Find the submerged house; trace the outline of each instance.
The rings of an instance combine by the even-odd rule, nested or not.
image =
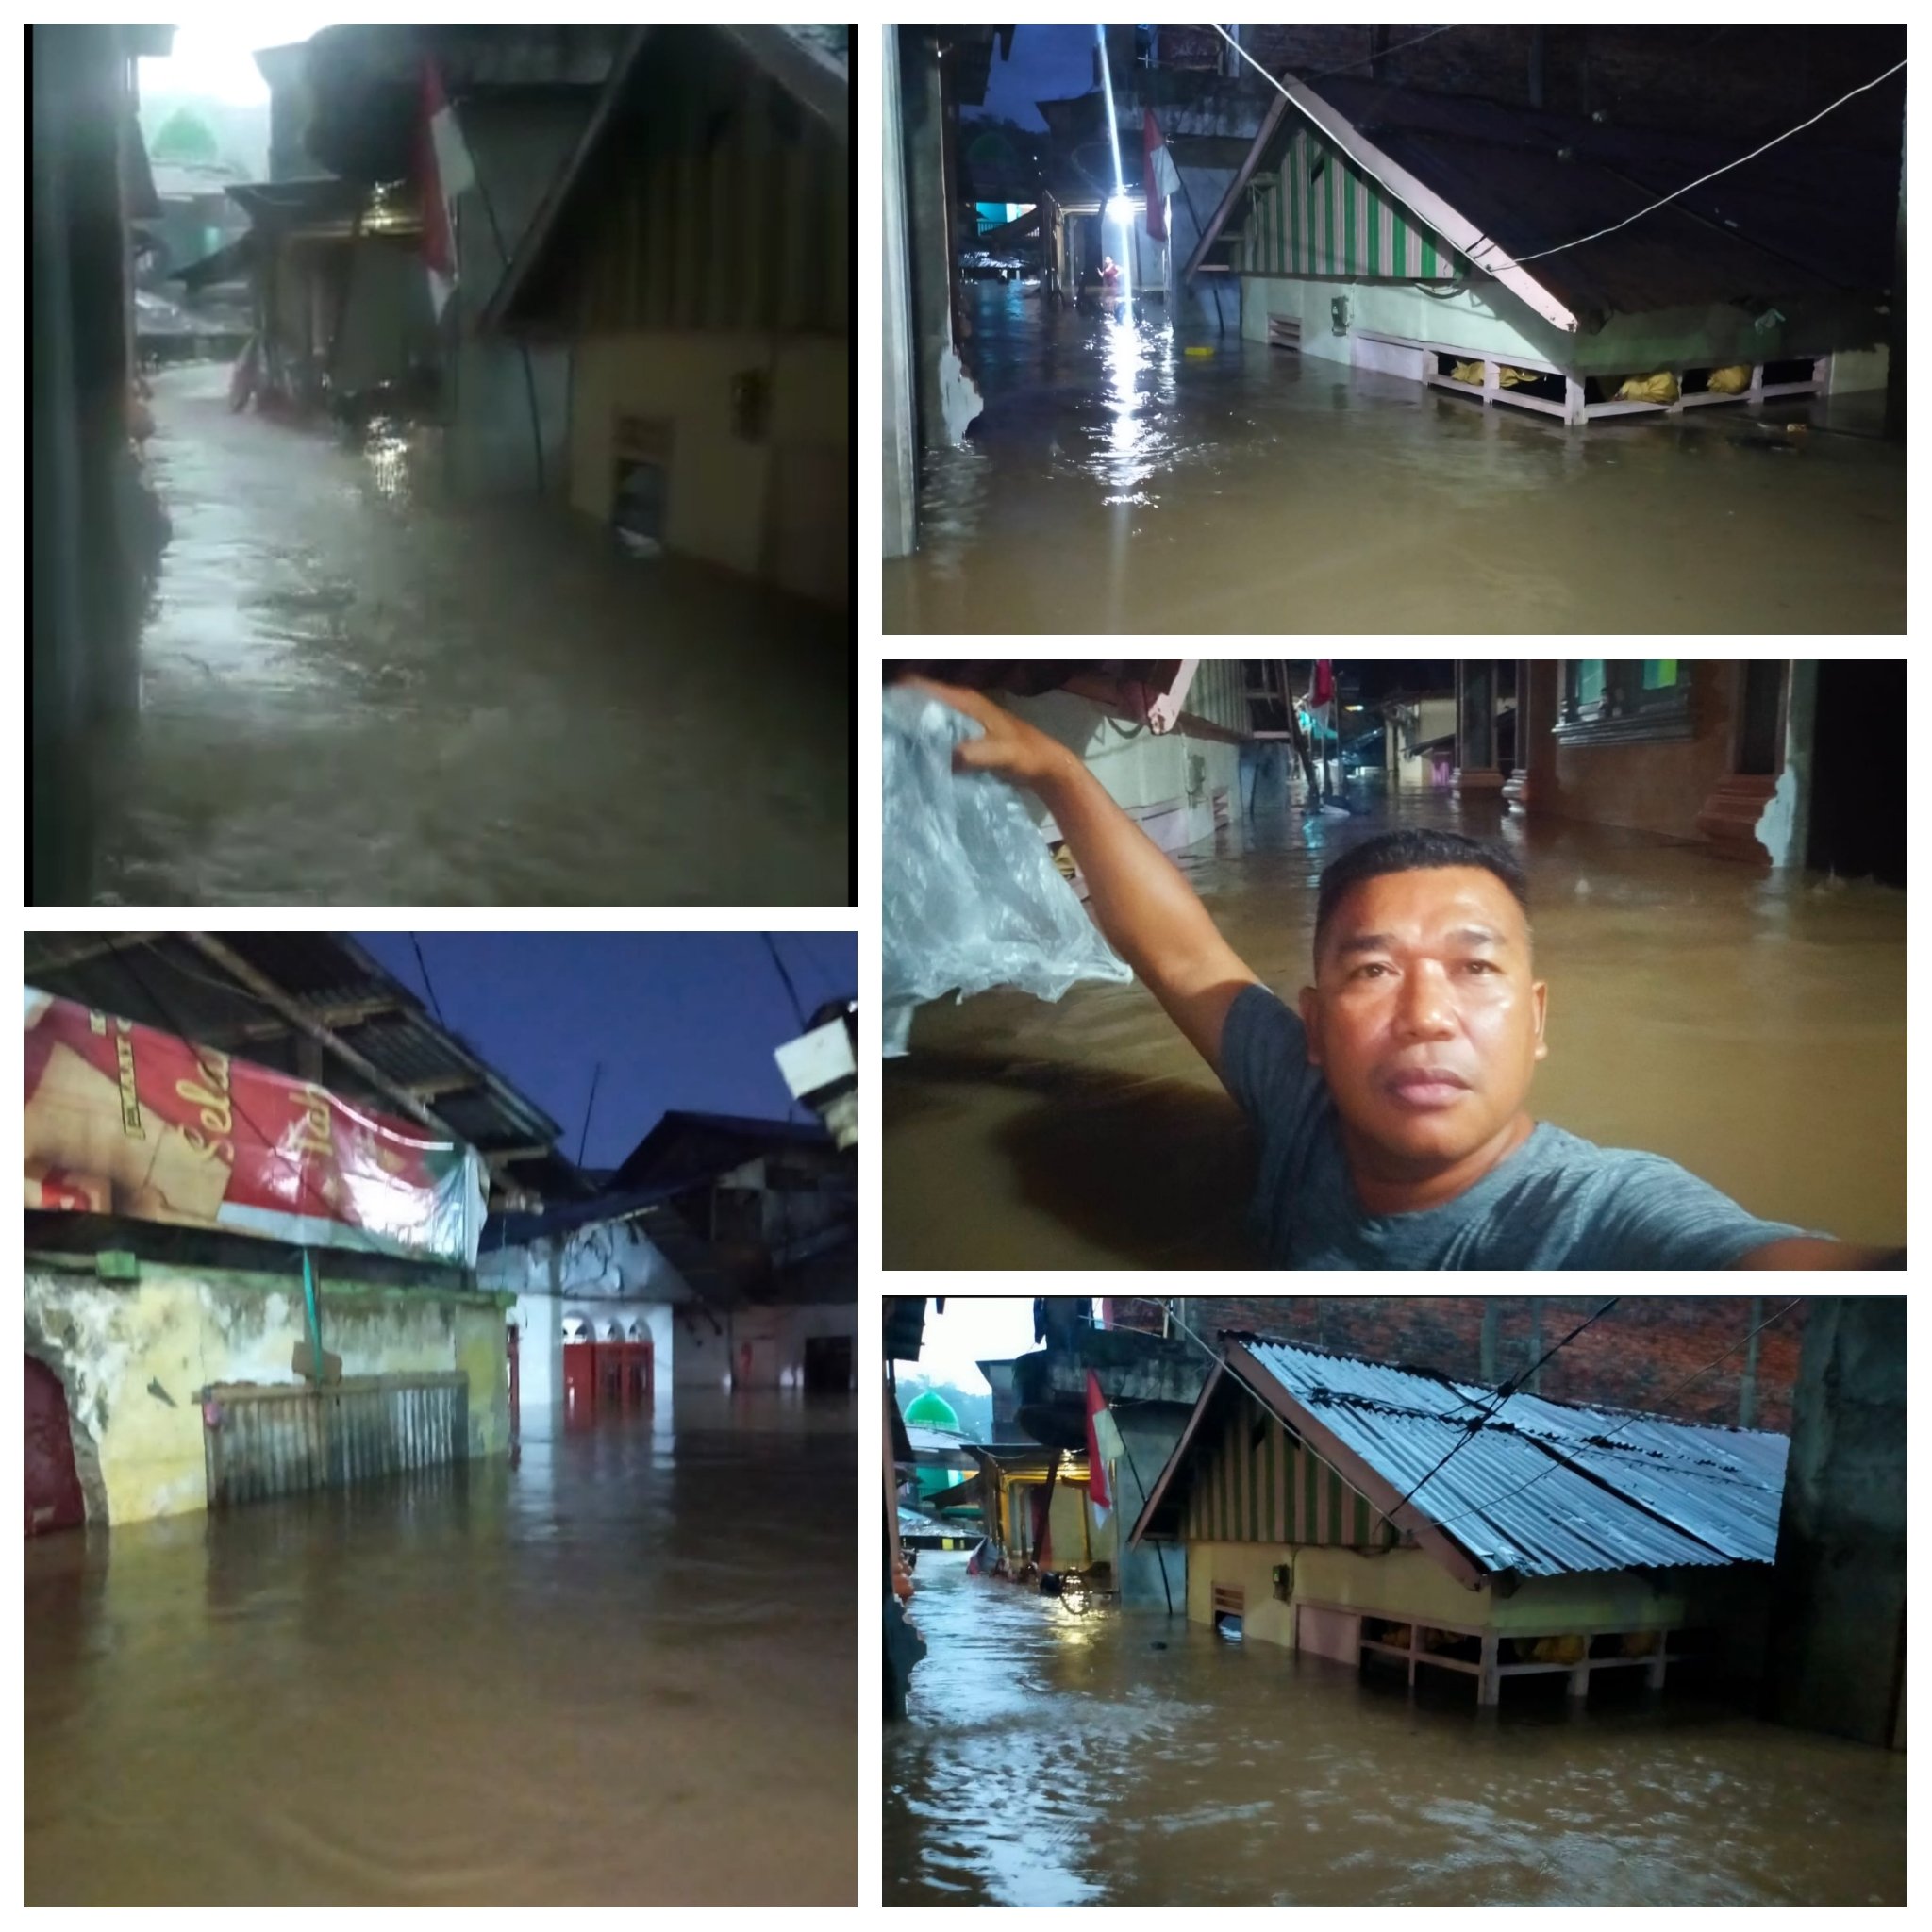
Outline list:
[[[1787,394],[1883,388],[1897,199],[1896,169],[1882,157],[1829,145],[1829,124],[1734,169],[1736,144],[1329,76],[1313,87],[1290,74],[1186,264],[1184,278],[1229,276],[1239,281],[1244,337],[1580,423],[1604,417]],[[1709,172],[1717,177],[1681,195],[1676,192]]]
[[[575,508],[614,528],[635,550],[681,552],[829,604],[850,599],[850,226],[849,65],[842,27],[697,25],[635,28],[618,59],[579,143],[544,199],[482,320],[530,346],[570,346],[569,496]]]
[[[1227,1337],[1187,1425],[1133,1525],[1130,1541],[1171,1540],[1186,1545],[1188,1617],[1232,1634],[1357,1666],[1369,1662],[1471,1676],[1480,1704],[1497,1703],[1504,1678],[1563,1673],[1570,1695],[1584,1698],[1597,1674],[1640,1667],[1659,1687],[1670,1663],[1691,1656],[1742,1678],[1759,1670],[1789,1441],[1768,1432],[1695,1425],[1516,1393],[1494,1414],[1496,1389],[1252,1337]]]

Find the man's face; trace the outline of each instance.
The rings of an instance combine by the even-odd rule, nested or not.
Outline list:
[[[1425,1173],[1451,1166],[1493,1140],[1524,1108],[1536,1062],[1544,1057],[1545,986],[1532,980],[1528,927],[1522,908],[1502,880],[1479,866],[1413,870],[1372,878],[1349,890],[1322,937],[1314,985],[1300,994],[1310,1063],[1322,1069],[1343,1124],[1407,1171]]]

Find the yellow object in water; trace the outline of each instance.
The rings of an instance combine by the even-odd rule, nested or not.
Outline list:
[[[1707,388],[1712,392],[1726,394],[1738,394],[1748,389],[1751,381],[1751,371],[1749,365],[1736,365],[1713,371],[1708,379]]]
[[[1480,361],[1465,361],[1455,365],[1450,372],[1453,380],[1480,386],[1484,380],[1484,364]]]
[[[1626,379],[1615,393],[1618,401],[1666,404],[1675,401],[1680,393],[1676,378],[1670,371],[1663,371],[1648,376],[1633,376]]]
[[[1212,346],[1191,346],[1184,349],[1184,356],[1194,358],[1211,358],[1216,352]]]
[[[1503,387],[1509,388],[1529,384],[1537,379],[1538,373],[1505,365],[1499,368],[1499,379]]]

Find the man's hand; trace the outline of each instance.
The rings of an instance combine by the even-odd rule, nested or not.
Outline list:
[[[985,734],[956,746],[953,764],[959,771],[990,771],[1012,783],[1035,790],[1070,775],[1080,767],[1076,755],[1041,731],[972,690],[912,675],[900,681],[905,687],[921,691],[976,721]]]
[[[1173,864],[1108,794],[1075,753],[976,692],[916,676],[903,682],[978,721],[986,735],[955,747],[954,761],[958,769],[989,771],[1036,792],[1047,808],[1084,875],[1095,922],[1191,1043],[1218,1072],[1223,1026],[1231,1003],[1257,977],[1226,945],[1195,892]]]

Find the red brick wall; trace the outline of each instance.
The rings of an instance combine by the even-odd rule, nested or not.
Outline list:
[[[1628,1296],[1555,1356],[1541,1372],[1536,1391],[1554,1400],[1593,1402],[1651,1411],[1687,1421],[1736,1425],[1748,1353],[1742,1341],[1753,1325],[1753,1297]],[[1184,1319],[1210,1345],[1219,1330],[1235,1329],[1481,1381],[1484,1297],[1191,1297]],[[1493,1380],[1500,1381],[1528,1367],[1533,1323],[1540,1313],[1542,1351],[1554,1347],[1607,1297],[1499,1297]],[[1758,1336],[1757,1427],[1789,1432],[1806,1307],[1802,1301]],[[1111,1303],[1113,1325],[1160,1331],[1160,1303],[1119,1298]],[[1735,1343],[1735,1352],[1674,1396],[1673,1390]],[[1763,1296],[1757,1320],[1765,1320],[1790,1296]]]

